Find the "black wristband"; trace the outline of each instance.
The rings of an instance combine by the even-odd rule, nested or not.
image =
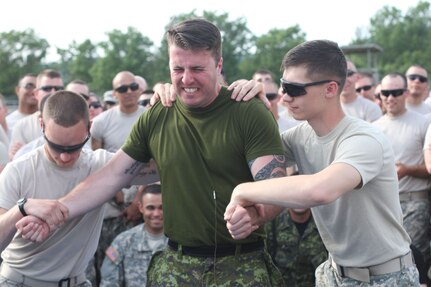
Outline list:
[[[27,213],[25,212],[24,205],[27,201],[27,198],[23,198],[19,199],[17,203],[20,211],[21,213],[24,217],[27,216]]]

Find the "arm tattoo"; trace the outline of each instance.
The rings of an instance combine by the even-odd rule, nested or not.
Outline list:
[[[273,159],[259,170],[254,177],[255,181],[272,178],[274,178],[286,176],[285,158],[284,155],[274,155]],[[251,160],[250,162],[249,160],[249,166],[251,167],[255,160]]]
[[[125,170],[124,174],[128,175],[126,174],[132,175],[136,174],[137,170],[138,172],[141,165],[141,162],[137,161],[135,161],[130,167]]]

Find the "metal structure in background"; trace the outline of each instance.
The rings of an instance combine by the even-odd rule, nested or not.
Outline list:
[[[365,59],[363,59],[365,64],[366,62],[366,67],[358,69],[359,72],[369,73],[372,74],[376,83],[380,82],[380,76],[377,68],[378,60],[378,54],[383,52],[383,48],[376,44],[372,43],[366,44],[361,44],[345,46],[341,47],[342,50],[347,57],[353,55],[358,56]]]

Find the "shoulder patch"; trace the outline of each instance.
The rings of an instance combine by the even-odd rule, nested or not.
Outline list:
[[[112,246],[109,246],[109,247],[105,252],[106,255],[111,261],[115,263],[119,258],[119,254],[117,250]]]

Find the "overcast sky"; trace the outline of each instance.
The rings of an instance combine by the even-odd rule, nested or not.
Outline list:
[[[355,37],[357,28],[367,28],[371,17],[385,5],[396,7],[404,12],[409,8],[417,5],[418,1],[378,0],[359,2],[335,0],[319,1],[308,1],[304,0],[286,1],[275,0],[253,1],[217,0],[218,1],[202,0],[197,1],[185,0],[181,1],[165,0],[143,1],[134,0],[106,1],[79,0],[69,1],[47,0],[13,0],[1,1],[0,32],[15,30],[21,31],[32,27],[40,37],[44,38],[54,47],[66,48],[74,40],[81,42],[88,38],[95,42],[107,40],[106,33],[115,29],[125,32],[129,26],[137,28],[143,35],[149,37],[158,47],[163,36],[165,27],[172,16],[191,12],[194,8],[199,15],[204,10],[219,13],[228,13],[231,21],[242,17],[246,19],[248,27],[257,36],[261,35],[273,28],[279,28],[283,29],[298,24],[308,40],[319,39],[327,39],[337,42],[341,45],[346,45]]]

